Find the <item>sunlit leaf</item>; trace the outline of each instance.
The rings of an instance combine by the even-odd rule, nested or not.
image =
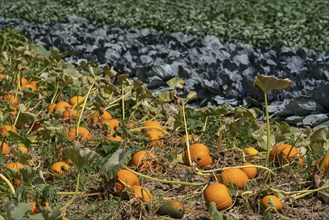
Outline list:
[[[77,145],[72,148],[68,148],[63,150],[64,154],[70,159],[71,159],[74,165],[77,169],[79,171],[80,171],[84,168],[83,167],[89,164],[96,158],[97,154],[97,153],[93,151],[88,148],[84,148],[82,149]]]
[[[169,80],[166,82],[168,86],[172,89],[182,89],[184,86],[184,80],[183,80],[178,77],[173,77],[173,78]]]
[[[159,93],[158,97],[164,102],[170,102],[174,100],[174,98],[175,92],[173,91],[163,91]]]
[[[29,204],[25,203],[18,203],[15,207],[13,203],[9,202],[6,205],[7,210],[10,218],[13,219],[25,219],[24,217],[26,213],[32,209],[32,208]]]
[[[255,85],[257,86],[265,93],[266,93],[272,90],[278,90],[286,88],[290,86],[290,85],[294,82],[287,78],[285,79],[280,79],[276,77],[272,76],[268,76],[259,74],[256,76]]]
[[[252,133],[252,137],[257,140],[257,143],[258,147],[262,149],[262,150],[266,150],[267,148],[267,138],[266,131],[263,129],[259,129]],[[272,135],[269,137],[271,138],[270,143],[272,147],[274,145],[276,141],[275,142],[275,137],[276,136]]]
[[[320,128],[314,131],[310,138],[312,142],[323,142],[327,140],[328,140],[328,138],[329,134],[328,129],[321,127],[323,128]]]
[[[129,161],[130,158],[132,153],[130,149],[125,150],[121,148],[119,148],[111,157],[107,159],[107,161],[104,165],[102,169],[105,173],[107,179],[113,179],[116,175],[119,170],[125,166],[126,166]]]

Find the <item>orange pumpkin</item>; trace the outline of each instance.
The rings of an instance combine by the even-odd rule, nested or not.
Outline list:
[[[5,166],[9,169],[17,172],[18,171],[22,169],[23,167],[24,169],[24,165],[18,162],[11,162],[13,163],[9,163]]]
[[[235,168],[228,168],[230,169],[225,169],[221,174],[221,179],[223,183],[227,186],[230,186],[232,183],[236,188],[240,189],[243,189],[246,184],[248,183],[249,179],[246,173],[244,173],[241,169]]]
[[[164,134],[164,132],[160,130],[155,129],[151,129],[146,132],[146,137],[150,138],[152,140],[150,141],[155,141],[160,139]]]
[[[21,85],[23,86],[27,84],[29,84],[29,82],[25,77],[21,77]],[[16,80],[17,82],[19,81],[17,80]]]
[[[189,140],[190,145],[192,142],[192,144],[198,142],[199,138],[195,135],[192,134],[188,136]],[[180,140],[179,142],[181,143],[179,144],[185,146],[186,144],[186,135],[183,135]]]
[[[75,109],[71,110],[64,111],[62,117],[64,118],[68,118],[73,117],[74,118],[78,116],[78,111]]]
[[[11,151],[11,149],[6,142],[4,142],[0,141],[0,148],[2,149],[1,152],[2,155],[8,155]]]
[[[48,202],[44,202],[46,203],[42,205],[43,204],[38,204],[34,201],[31,201],[27,203],[32,206],[32,211],[31,209],[32,214],[37,214],[39,212],[39,208],[40,210],[43,206],[47,206],[45,207],[49,206],[49,203]]]
[[[18,186],[20,186],[21,182],[21,180],[19,179],[14,178],[13,181],[13,185]],[[23,184],[26,185],[26,183]]]
[[[104,122],[108,121],[112,119],[112,115],[107,111],[103,111],[103,112],[99,117],[99,119],[103,122]]]
[[[34,80],[33,82],[26,84],[22,85],[21,88],[22,90],[27,89],[31,89],[32,93],[33,92],[37,89],[36,87],[36,83]]]
[[[298,159],[299,166],[302,166],[303,164],[303,160],[300,156],[300,152],[299,152],[298,148],[291,146],[293,145],[285,144],[281,144],[274,147],[273,147],[270,153],[270,157],[273,161],[275,159],[280,161],[280,162],[284,163],[293,159]]]
[[[245,173],[246,173],[249,179],[250,179],[254,178],[257,174],[257,168],[255,167],[251,167],[249,168],[242,168],[241,170]],[[252,163],[246,162],[241,165],[243,166],[250,165],[254,165]]]
[[[123,142],[123,138],[122,137],[118,135],[114,136],[111,135],[107,137],[105,141],[107,143],[111,141],[122,142]]]
[[[131,164],[134,166],[138,167],[142,167],[146,168],[149,166],[147,165],[153,161],[157,160],[157,156],[151,152],[150,151],[142,150],[137,152],[133,155],[133,156],[131,160]],[[143,167],[146,166],[147,166],[147,167]]]
[[[55,112],[54,109],[56,105],[56,103],[51,103],[50,105],[49,103],[48,109],[50,113],[54,113]]]
[[[127,128],[131,128],[130,129],[135,127],[135,124],[132,122],[128,122],[126,125]]]
[[[10,135],[9,131],[15,132],[16,134],[16,130],[13,126],[9,125],[4,125],[0,127],[0,134],[1,132],[2,136],[9,137]]]
[[[315,167],[316,169],[314,170],[319,170],[321,165],[323,161],[324,160],[325,160],[323,165],[321,173],[325,173],[329,168],[329,154],[328,156],[324,158],[325,157],[323,157],[318,160],[317,161],[315,165]]]
[[[13,106],[16,107],[19,105],[19,99],[13,95],[11,94],[7,94],[2,98],[5,100]],[[0,101],[2,99],[1,97]]]
[[[220,183],[215,183],[207,186],[203,193],[205,201],[207,206],[209,206],[211,202],[215,202],[217,209],[220,210],[226,209],[233,205],[233,201],[226,186]]]
[[[121,169],[117,174],[117,179],[121,182],[127,186],[140,185],[140,182],[138,177],[132,172],[126,169]]]
[[[93,139],[91,134],[87,128],[83,127],[79,127],[78,129],[78,133],[83,139],[87,141],[91,141]],[[69,139],[70,138],[74,138],[76,136],[77,132],[75,127],[73,128],[71,128],[68,134]]]
[[[62,173],[63,175],[63,171],[70,171],[70,167],[67,163],[63,162],[57,162],[52,165],[51,164],[50,171],[50,172],[54,174],[57,177],[61,175]]]
[[[116,131],[116,129],[120,127],[120,121],[117,119],[111,119],[103,122],[105,123],[109,126],[110,130],[112,133]]]
[[[155,121],[147,121],[149,122],[145,122],[142,127],[146,127],[142,130],[145,132],[150,129],[154,129],[158,128],[162,129],[162,126],[159,122]]]
[[[84,100],[84,96],[75,96],[71,98],[70,97],[69,104],[73,106],[79,103],[82,103]]]
[[[23,153],[27,153],[28,151],[27,147],[23,145],[19,146],[18,145],[18,150],[22,152]]]
[[[133,186],[134,185],[140,185],[140,182],[138,178],[135,174],[130,171],[126,169],[122,169],[118,172],[117,176],[117,180],[115,184],[115,190],[114,195],[119,196],[120,196],[122,191],[126,186],[129,187]]]
[[[63,112],[71,109],[72,107],[70,104],[64,101],[61,101],[59,102],[55,105],[53,109],[53,113],[56,113],[58,111],[63,111]]]
[[[213,159],[212,158],[209,154],[209,150],[208,147],[202,144],[197,143],[190,146],[190,152],[191,160],[192,162],[196,162],[199,167],[203,169],[204,168],[212,164],[213,163]],[[187,166],[191,166],[190,162],[189,164],[188,152],[186,149],[184,156],[184,161]]]
[[[251,156],[257,155],[259,152],[258,150],[252,147],[248,147],[250,148],[246,148],[243,150],[246,155]]]
[[[145,187],[143,187],[139,185],[135,185],[131,187],[130,186],[129,191],[130,191],[134,193],[136,197],[141,198],[144,202],[151,203],[152,199],[152,195],[149,190]]]
[[[17,172],[21,170],[23,167],[24,169],[24,165],[18,162],[14,162],[7,164],[6,167],[11,170]],[[15,186],[19,186],[21,182],[19,179],[14,178],[13,181],[13,182]]]
[[[279,198],[274,195],[266,195],[261,201],[262,206],[266,209],[267,208],[272,206],[274,208],[278,211],[281,211],[282,209],[282,204]]]

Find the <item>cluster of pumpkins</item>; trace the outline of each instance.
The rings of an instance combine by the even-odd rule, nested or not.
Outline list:
[[[212,202],[215,202],[217,209],[222,210],[229,208],[234,204],[228,188],[232,186],[238,189],[243,189],[248,182],[257,175],[257,167],[250,167],[251,163],[245,162],[241,166],[250,166],[245,168],[224,168],[220,175],[216,177],[217,182],[210,184],[204,189],[203,193],[206,204],[208,205]],[[114,194],[119,197],[124,189],[126,189],[137,197],[148,203],[152,202],[152,195],[149,189],[141,185],[138,177],[132,172],[126,169],[121,169],[117,175]],[[213,160],[208,147],[200,143],[191,144],[184,154],[183,159],[186,166],[195,166],[204,169],[213,164]],[[85,97],[81,96],[74,96],[68,102],[62,101],[48,105],[51,114],[61,114],[63,119],[71,120],[79,115],[81,108],[81,104],[85,101]],[[303,166],[303,159],[298,149],[288,144],[281,144],[272,148],[270,155],[271,159],[278,162],[283,163],[294,160],[298,161],[299,166]],[[112,134],[105,139],[106,142],[113,141],[123,142],[123,138],[118,135],[112,135],[120,125],[120,120],[112,118],[112,115],[106,111],[92,113],[91,118],[94,124],[100,122],[108,125]],[[131,165],[137,167],[142,171],[152,166],[152,161],[157,161],[157,156],[150,151],[144,150],[135,153],[132,158]],[[142,125],[142,132],[153,142],[158,142],[165,133],[160,123],[156,121],[148,121]],[[92,133],[85,127],[71,128],[67,134],[70,139],[78,136],[86,141],[93,141]],[[50,171],[56,177],[70,171],[70,167],[72,161],[60,161],[51,165]],[[279,198],[274,195],[267,195],[260,201],[265,208],[275,205],[274,206],[278,212],[282,209],[282,204]],[[0,97],[0,101],[5,101],[9,103],[14,107],[18,107],[19,99],[10,93]],[[37,85],[35,81],[29,81],[25,78],[21,78],[21,89],[29,88],[33,92],[37,90]],[[5,137],[9,137],[9,131],[16,132],[16,128],[10,125],[2,125],[0,128],[0,134]],[[328,171],[329,165],[329,157],[325,157],[317,161],[317,166],[322,165],[322,172]],[[17,162],[7,163],[7,168],[17,172],[25,166]],[[11,149],[6,142],[0,141],[1,154],[6,155],[10,153]],[[244,151],[247,155],[252,155],[259,154],[257,150],[253,148],[245,148]],[[170,202],[176,205],[181,211],[183,206],[178,202]],[[23,146],[19,146],[19,150],[23,152],[27,152],[27,148]],[[20,185],[20,180],[14,179],[14,185]],[[128,123],[126,126],[130,128],[134,127],[134,123]],[[183,143],[187,139],[183,136]],[[0,73],[0,79],[4,77]]]

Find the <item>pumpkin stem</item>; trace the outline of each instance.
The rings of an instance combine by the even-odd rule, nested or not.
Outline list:
[[[268,107],[267,92],[264,91],[264,96],[265,108],[266,120],[266,124],[267,140],[267,146],[266,159],[265,166],[268,167],[270,152],[270,147],[271,143],[270,136],[271,138],[270,129],[270,125],[269,118]]]
[[[87,101],[92,89],[94,86],[96,82],[96,79],[94,79],[94,80],[89,88],[89,89],[84,99],[83,105],[82,106],[80,114],[79,112],[79,117],[77,122],[76,131],[77,132],[76,135],[79,136],[79,130],[80,124],[84,110],[85,110]],[[95,75],[93,71],[92,67],[89,68],[90,73],[94,76]]]
[[[76,183],[75,191],[73,196],[69,202],[64,205],[65,206],[60,209],[63,210],[64,210],[70,206],[76,198],[78,194],[79,185],[80,179],[80,172],[78,172]]]
[[[188,156],[188,162],[191,166],[193,171],[194,171],[194,169],[192,165],[191,155],[190,150],[189,138],[187,126],[187,123],[185,111],[185,104],[184,100],[180,100],[182,101],[182,111],[184,124],[185,132],[186,140],[186,144]]]
[[[312,190],[303,190],[298,193],[297,193],[294,195],[290,197],[296,200],[304,197],[315,192],[322,191],[320,190],[328,189],[329,187],[329,185],[325,185],[327,186],[323,186]],[[302,192],[304,193],[301,193]]]
[[[149,175],[145,175],[141,173],[137,172],[133,170],[128,167],[125,167],[125,169],[126,169],[141,177],[149,179],[153,181],[158,182],[170,184],[178,184],[182,185],[197,186],[201,186],[206,184],[207,183],[195,182],[188,182],[174,181],[162,179],[160,179],[148,176]]]
[[[230,167],[218,168],[210,170],[198,170],[202,173],[211,173],[219,171],[223,171],[227,169],[236,168],[251,168],[253,167],[263,169],[267,171],[271,174],[275,176],[276,174],[275,172],[268,168],[260,165],[246,165],[242,166],[238,166]]]
[[[12,194],[15,195],[15,190],[13,186],[9,180],[3,175],[0,173],[0,177],[8,186]]]

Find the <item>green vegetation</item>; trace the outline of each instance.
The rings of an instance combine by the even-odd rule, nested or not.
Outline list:
[[[117,25],[144,28],[152,28],[166,32],[182,32],[200,35],[215,35],[225,42],[240,42],[262,47],[279,47],[283,46],[312,48],[318,50],[329,50],[329,2],[321,0],[275,0],[271,1],[261,0],[234,0],[230,1],[222,0],[202,0],[127,0],[123,1],[113,0],[101,0],[97,1],[87,0],[27,0],[5,1],[1,0],[0,10],[5,17],[20,18],[35,22],[50,22],[63,21],[73,14],[87,18],[93,21]]]

